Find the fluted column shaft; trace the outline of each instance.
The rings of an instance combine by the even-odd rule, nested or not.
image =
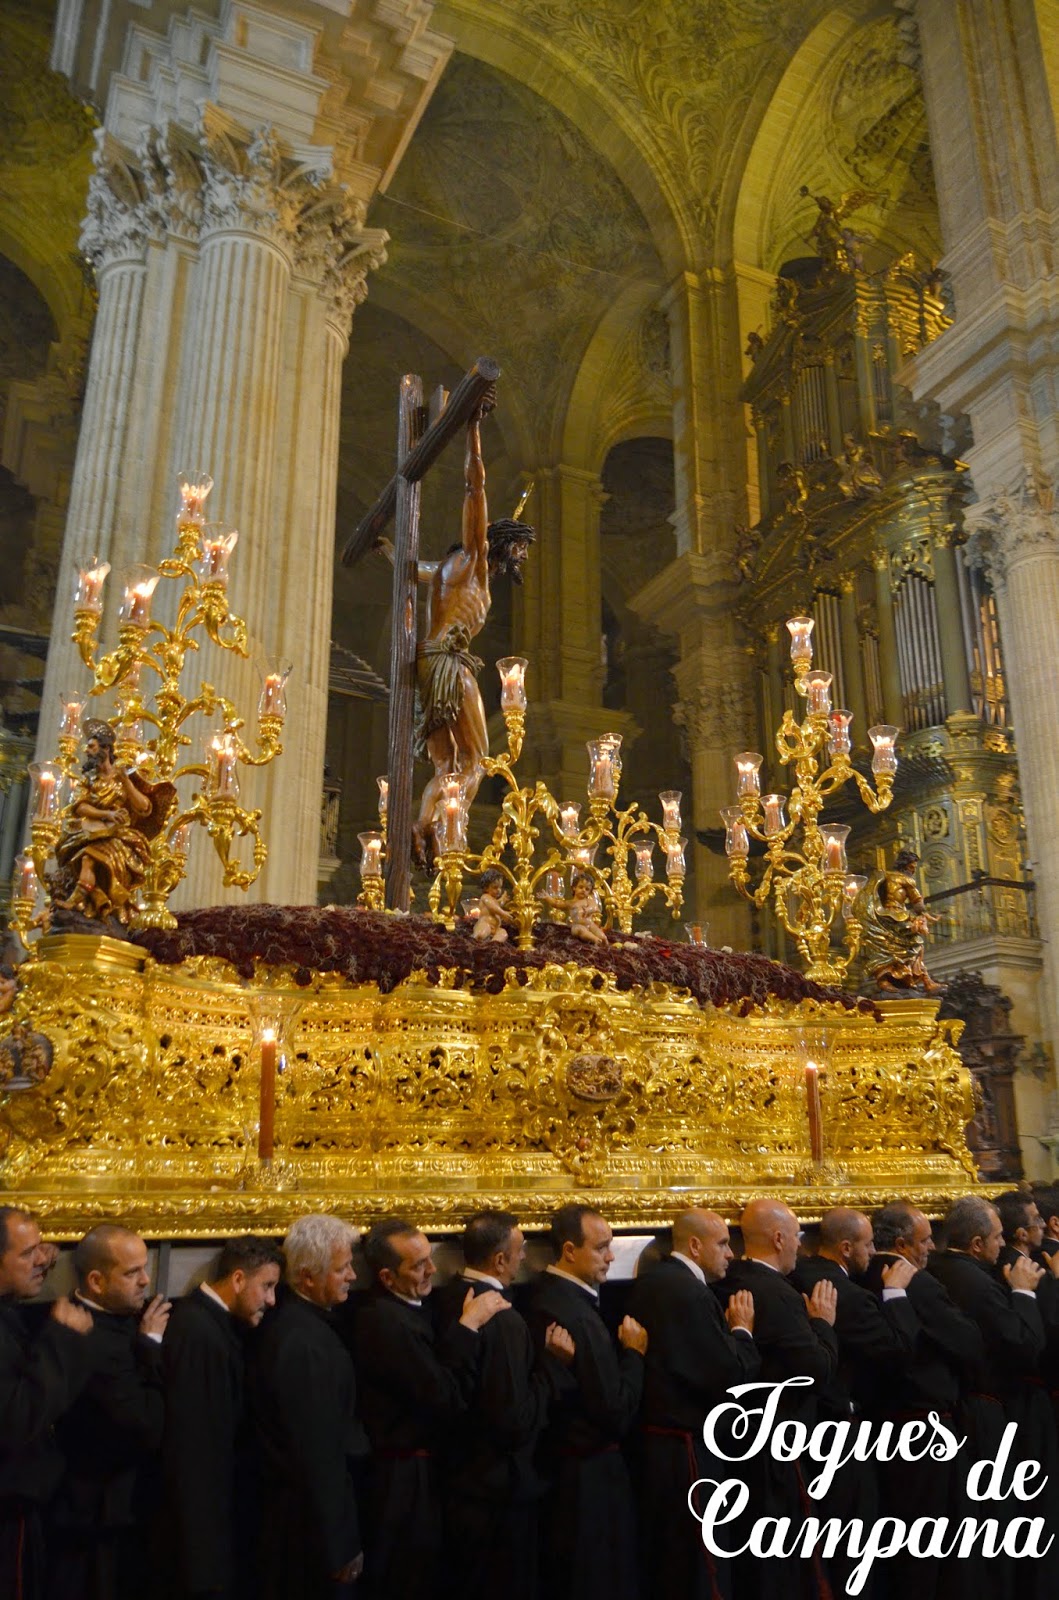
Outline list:
[[[889,725],[902,726],[904,713],[893,606],[888,557],[884,551],[873,553],[876,595],[876,610],[879,640],[879,661],[885,717]]]

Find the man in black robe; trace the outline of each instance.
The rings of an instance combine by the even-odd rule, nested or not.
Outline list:
[[[637,1279],[630,1305],[631,1314],[646,1328],[648,1339],[642,1409],[638,1496],[643,1594],[684,1596],[688,1600],[718,1600],[731,1594],[730,1564],[710,1555],[702,1542],[700,1526],[688,1507],[692,1485],[703,1478],[719,1481],[731,1476],[730,1465],[710,1454],[703,1439],[703,1420],[715,1405],[726,1401],[729,1387],[756,1380],[762,1363],[753,1338],[754,1300],[746,1290],[733,1295],[724,1312],[710,1285],[722,1282],[733,1258],[727,1223],[713,1211],[693,1210],[680,1215],[672,1226],[672,1253]]]
[[[92,1229],[74,1249],[75,1299],[92,1316],[97,1349],[96,1365],[89,1381],[55,1430],[65,1461],[64,1477],[49,1516],[49,1591],[54,1600],[123,1600],[141,1591],[147,1554],[144,1526],[151,1513],[164,1421],[161,1343],[171,1308],[160,1296],[146,1306],[150,1282],[147,1245],[137,1234],[116,1224],[104,1223]]]
[[[0,1594],[7,1600],[38,1600],[44,1593],[44,1553],[42,1515],[59,1482],[63,1465],[53,1426],[67,1412],[90,1377],[96,1354],[90,1313],[64,1298],[58,1299],[34,1337],[20,1313],[19,1302],[33,1298],[41,1290],[52,1253],[42,1242],[36,1218],[19,1208],[0,1205]]]
[[[451,1577],[453,1600],[492,1600],[501,1573],[506,1600],[533,1600],[538,1593],[538,1502],[544,1488],[532,1456],[552,1404],[572,1379],[567,1375],[574,1356],[574,1344],[566,1330],[554,1325],[547,1332],[544,1354],[537,1361],[527,1323],[517,1314],[492,1318],[479,1334],[480,1352],[476,1385],[466,1413],[453,1428],[444,1462],[445,1519],[448,1544],[446,1567]],[[462,1240],[464,1270],[433,1295],[435,1323],[440,1333],[461,1315],[468,1290],[476,1296],[491,1290],[508,1296],[525,1259],[526,1245],[516,1216],[505,1212],[481,1211],[467,1223]]]
[[[955,1305],[977,1324],[983,1340],[984,1361],[962,1403],[967,1442],[962,1453],[963,1470],[956,1489],[962,1491],[968,1466],[987,1457],[995,1459],[1002,1441],[1010,1404],[1024,1375],[1034,1375],[1046,1339],[1036,1291],[1043,1270],[1023,1254],[1002,1269],[999,1279],[994,1273],[1003,1243],[1002,1225],[995,1207],[979,1196],[967,1195],[954,1202],[944,1222],[945,1249],[931,1256],[928,1269],[945,1287]],[[988,1562],[976,1560],[967,1566],[978,1569],[981,1584],[988,1583],[998,1596],[1012,1592],[1017,1584],[1020,1594],[1046,1564],[1038,1561],[1010,1562],[1000,1557]],[[1001,1521],[1015,1515],[1035,1515],[1032,1505],[1022,1506],[1008,1500],[987,1509]],[[1028,1453],[1017,1436],[1013,1459],[1024,1459]],[[967,1502],[961,1509],[980,1517],[981,1510]]]
[[[574,1204],[563,1207],[552,1221],[552,1236],[558,1259],[534,1284],[527,1317],[537,1350],[544,1351],[549,1327],[557,1323],[568,1331],[577,1349],[572,1369],[574,1385],[558,1399],[543,1439],[542,1463],[550,1480],[543,1521],[543,1590],[550,1600],[633,1600],[637,1593],[635,1509],[629,1473],[620,1447],[636,1419],[642,1395],[647,1334],[638,1322],[626,1315],[618,1331],[620,1355],[600,1315],[598,1295],[613,1260],[611,1229],[602,1216],[590,1207]]]
[[[227,1600],[246,1591],[251,1579],[257,1519],[249,1491],[251,1452],[246,1426],[244,1399],[244,1333],[260,1324],[267,1308],[273,1306],[283,1258],[272,1241],[246,1236],[229,1240],[221,1250],[210,1279],[174,1305],[163,1346],[166,1413],[163,1440],[163,1477],[178,1594],[183,1597],[220,1596]]]
[[[478,1332],[496,1315],[515,1315],[503,1295],[491,1290],[477,1295],[468,1288],[460,1315],[437,1337],[425,1302],[431,1293],[435,1271],[429,1239],[404,1219],[388,1218],[374,1226],[365,1239],[364,1252],[374,1283],[353,1318],[352,1335],[361,1416],[373,1453],[370,1465],[364,1584],[375,1600],[425,1600],[439,1591],[443,1576],[442,1506],[439,1462],[452,1426],[460,1421],[473,1394],[480,1351]]]
[[[356,1388],[352,1358],[333,1321],[333,1309],[345,1302],[355,1278],[351,1257],[357,1231],[337,1217],[312,1215],[295,1220],[284,1241],[286,1292],[265,1322],[253,1356],[251,1389],[262,1480],[261,1592],[275,1600],[325,1600],[351,1593],[364,1565],[356,1482],[362,1478],[369,1444],[356,1414]]]
[[[834,1378],[818,1387],[818,1415],[821,1421],[843,1422],[868,1413],[878,1392],[884,1392],[915,1346],[919,1324],[906,1290],[917,1269],[906,1259],[897,1259],[885,1269],[879,1298],[855,1281],[867,1270],[875,1251],[871,1222],[864,1213],[840,1206],[827,1211],[821,1218],[816,1255],[798,1261],[790,1281],[806,1295],[821,1281],[832,1283],[836,1292],[835,1336],[838,1342],[839,1366]],[[871,1461],[851,1461],[838,1471],[823,1502],[824,1512],[845,1522],[856,1517],[869,1527],[878,1517],[879,1494],[875,1464]],[[829,1577],[836,1592],[843,1591],[857,1559],[840,1550],[829,1564]],[[870,1598],[874,1591],[878,1569],[870,1574],[862,1593]]]
[[[874,1256],[862,1277],[863,1286],[881,1300],[889,1266],[904,1259],[917,1269],[905,1289],[918,1321],[918,1335],[912,1351],[890,1371],[887,1384],[876,1389],[868,1410],[873,1422],[890,1422],[895,1429],[908,1422],[930,1426],[931,1412],[958,1437],[962,1436],[962,1404],[984,1362],[984,1344],[978,1326],[956,1307],[937,1277],[925,1269],[935,1248],[930,1220],[908,1202],[898,1200],[877,1211],[873,1220]],[[928,1455],[918,1460],[881,1462],[878,1467],[883,1513],[910,1524],[918,1517],[944,1517],[959,1509],[952,1495],[960,1455],[948,1460]],[[948,1575],[941,1559],[919,1558],[902,1551],[886,1564],[889,1591],[916,1600],[933,1600],[936,1593],[964,1593],[967,1562],[951,1563]]]
[[[779,1383],[795,1377],[810,1378],[812,1384],[783,1390],[776,1414],[777,1423],[794,1419],[811,1429],[818,1417],[817,1393],[834,1379],[838,1368],[838,1348],[834,1328],[837,1299],[835,1285],[822,1278],[806,1297],[787,1280],[796,1265],[801,1234],[796,1216],[784,1203],[763,1197],[750,1201],[739,1219],[745,1254],[733,1263],[718,1290],[725,1304],[739,1291],[751,1293],[754,1303],[754,1339],[761,1356],[760,1382]],[[755,1519],[765,1516],[789,1517],[794,1529],[809,1515],[820,1515],[822,1507],[808,1497],[805,1479],[797,1462],[774,1461],[765,1449],[732,1470],[746,1482],[750,1497],[742,1523],[731,1524],[732,1545],[737,1545]],[[815,1554],[798,1569],[774,1559],[740,1558],[736,1565],[736,1592],[758,1597],[790,1596],[792,1580],[808,1594],[821,1597],[828,1591],[819,1556]]]

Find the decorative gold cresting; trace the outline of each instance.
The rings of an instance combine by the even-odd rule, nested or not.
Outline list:
[[[854,906],[865,879],[847,871],[846,848],[849,826],[819,821],[826,801],[853,779],[864,804],[874,815],[889,808],[897,762],[895,743],[900,729],[883,724],[869,729],[875,788],[855,769],[851,761],[850,712],[830,707],[831,673],[811,670],[813,618],[801,616],[788,621],[795,690],[807,700],[807,714],[799,724],[788,708],[775,735],[779,764],[792,767],[796,779],[789,798],[789,819],[783,814],[788,798],[779,794],[761,795],[760,772],[763,758],[754,751],[736,755],[737,805],[723,811],[730,876],[736,889],[759,908],[772,898],[779,921],[798,946],[810,978],[825,983],[840,983],[859,950],[863,928]],[[759,884],[752,888],[748,861],[751,837],[765,844],[767,860]],[[832,950],[832,931],[841,917],[845,956]]]
[[[198,778],[200,786],[186,805],[173,804],[153,839],[132,927],[176,927],[166,902],[184,876],[192,827],[204,826],[222,864],[224,885],[246,889],[258,876],[269,854],[260,830],[261,812],[239,804],[239,766],[265,766],[281,753],[288,663],[269,664],[259,699],[256,751],[241,737],[245,723],[233,703],[203,679],[194,693],[185,693],[181,683],[189,653],[199,650],[203,637],[219,650],[248,658],[247,624],[229,609],[228,564],[238,538],[237,530],[205,521],[204,507],[213,482],[207,473],[181,474],[175,548],[156,568],[135,567],[126,576],[116,649],[99,656],[96,647],[109,564],[93,556],[79,564],[73,638],[93,678],[90,696],[114,692],[115,761],[153,786]],[[73,802],[61,805],[59,796],[73,784],[83,697],[64,697],[59,739],[60,762],[43,764],[37,769],[35,811],[31,826],[33,864],[42,883],[48,860],[73,818]],[[171,625],[152,616],[155,591],[163,581],[181,585]],[[193,740],[188,728],[194,718],[214,719],[203,740],[203,760],[183,759]],[[232,854],[237,839],[252,840],[252,860],[248,866]],[[158,683],[150,694],[144,689],[143,673],[153,673]]]

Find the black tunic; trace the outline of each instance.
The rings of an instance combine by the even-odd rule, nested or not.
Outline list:
[[[90,1376],[96,1356],[96,1336],[78,1333],[47,1317],[34,1338],[13,1297],[0,1297],[0,1595],[34,1600],[44,1589],[41,1511],[53,1494],[62,1475],[62,1456],[54,1436],[54,1426],[73,1403]]]
[[[146,1551],[143,1528],[151,1512],[164,1424],[161,1343],[141,1333],[137,1316],[112,1314],[82,1302],[93,1318],[97,1358],[91,1378],[55,1430],[65,1463],[64,1476],[50,1513],[50,1593],[58,1600],[75,1595],[104,1600],[141,1591]]]
[[[367,1453],[367,1440],[357,1416],[353,1361],[328,1312],[290,1292],[265,1321],[252,1360],[250,1391],[260,1458],[262,1493],[261,1569],[263,1592],[277,1600],[306,1600],[333,1592],[328,1580],[363,1551],[355,1479],[360,1476]]]
[[[542,1462],[549,1478],[543,1529],[543,1587],[550,1600],[631,1600],[637,1593],[634,1499],[629,1474],[620,1447],[636,1419],[643,1391],[644,1363],[638,1352],[617,1349],[603,1322],[595,1297],[574,1283],[553,1273],[542,1273],[534,1284],[529,1301],[528,1320],[536,1349],[543,1350],[547,1327],[553,1322],[565,1327],[575,1341],[574,1382],[556,1403],[543,1440]]]
[[[163,1478],[180,1594],[194,1595],[213,1590],[225,1595],[236,1592],[236,1579],[246,1571],[246,1554],[252,1547],[255,1528],[249,1524],[242,1469],[245,1465],[244,1416],[244,1345],[235,1318],[200,1288],[174,1304],[163,1345],[166,1412],[163,1445]]]
[[[702,1434],[704,1418],[713,1407],[728,1400],[727,1388],[757,1379],[762,1362],[754,1340],[748,1334],[729,1332],[718,1298],[680,1259],[669,1257],[637,1279],[629,1309],[649,1334],[641,1415],[641,1443],[637,1490],[644,1594],[686,1596],[688,1600],[708,1600],[732,1592],[729,1564],[709,1556],[687,1502],[691,1484],[702,1477],[717,1481],[731,1476],[729,1464],[708,1454]]]
[[[467,1411],[452,1428],[443,1463],[446,1531],[448,1542],[446,1568],[453,1576],[453,1592],[470,1600],[495,1593],[498,1572],[504,1572],[504,1594],[511,1600],[531,1600],[537,1593],[537,1503],[545,1487],[534,1463],[534,1450],[554,1400],[573,1381],[555,1358],[545,1354],[537,1361],[527,1324],[516,1311],[496,1314],[479,1332],[480,1354],[476,1385]],[[459,1320],[467,1292],[485,1293],[492,1285],[459,1276],[431,1296],[436,1326],[441,1333]]]
[[[754,1338],[761,1355],[761,1382],[778,1383],[795,1376],[810,1377],[813,1385],[784,1390],[776,1415],[777,1421],[796,1420],[811,1428],[818,1418],[818,1394],[834,1381],[838,1368],[838,1347],[834,1328],[823,1320],[809,1317],[800,1292],[781,1274],[763,1263],[745,1258],[732,1263],[717,1291],[725,1302],[739,1288],[753,1294],[755,1310]],[[789,1517],[796,1528],[806,1515],[819,1515],[823,1507],[809,1499],[798,1463],[777,1462],[764,1450],[736,1469],[747,1484],[750,1494],[745,1525],[762,1516]],[[789,1596],[792,1580],[812,1595],[824,1593],[824,1577],[818,1557],[800,1563],[801,1571],[775,1559],[753,1561],[745,1558],[736,1563],[737,1590],[751,1596]]]
[[[443,1550],[441,1497],[438,1462],[448,1430],[463,1416],[473,1390],[480,1347],[479,1335],[455,1323],[436,1338],[427,1306],[416,1306],[380,1288],[369,1292],[353,1318],[352,1335],[361,1418],[374,1454],[370,1464],[369,1515],[365,1523],[365,1591],[380,1600],[421,1600],[435,1593],[440,1583]]]

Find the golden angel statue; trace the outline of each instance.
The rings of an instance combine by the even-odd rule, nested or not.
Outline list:
[[[941,919],[928,911],[913,874],[920,859],[913,849],[903,848],[897,852],[893,870],[875,874],[858,897],[856,911],[864,925],[862,948],[865,974],[883,991],[898,991],[921,988],[928,994],[940,992],[942,986],[932,979],[925,966],[924,951],[929,925]]]

